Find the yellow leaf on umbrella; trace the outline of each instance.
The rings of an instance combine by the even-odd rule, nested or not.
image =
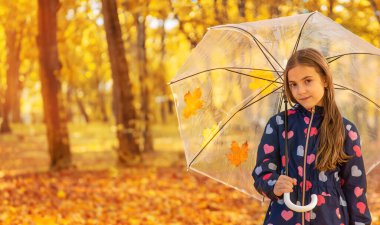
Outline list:
[[[203,136],[203,141],[201,145],[201,147],[204,147],[210,139],[219,129],[218,125],[216,124],[215,124],[211,127],[213,128],[208,128],[204,129],[202,134]]]
[[[271,81],[274,81],[275,79],[273,75],[273,72],[267,71],[254,70],[248,74],[254,77],[252,82],[249,84],[249,88],[253,90],[261,89],[259,90],[263,92],[259,93],[263,96],[264,96],[272,92],[274,88],[276,88],[277,87],[273,84],[271,84]]]
[[[237,167],[242,163],[248,159],[248,143],[246,142],[240,147],[238,143],[235,141],[233,141],[231,145],[231,151],[227,156],[230,163]]]
[[[183,115],[185,118],[189,118],[190,116],[195,114],[198,109],[202,108],[203,104],[203,102],[200,98],[202,94],[201,90],[200,88],[196,88],[192,94],[189,90],[184,96],[184,100],[186,104],[186,107],[184,108]]]

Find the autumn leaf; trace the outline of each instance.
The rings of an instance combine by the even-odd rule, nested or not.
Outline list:
[[[231,145],[231,151],[227,156],[230,163],[237,167],[241,165],[240,164],[247,160],[248,156],[248,143],[246,142],[240,147],[238,143],[235,141],[233,141]]]
[[[272,80],[274,81],[275,79],[272,72],[268,71],[254,70],[248,75],[255,77],[253,81],[249,84],[249,88],[253,90],[258,90],[258,89],[263,92],[260,93],[260,95],[264,96],[272,92],[274,88],[276,88],[277,87],[273,84],[270,84],[271,82],[267,80]],[[262,79],[259,78],[264,78]]]
[[[196,88],[192,94],[189,90],[184,96],[184,100],[186,104],[186,107],[184,108],[183,115],[185,118],[189,118],[190,116],[195,114],[198,109],[202,108],[203,104],[203,102],[200,98],[202,94],[201,90],[200,88]]]
[[[216,124],[215,124],[211,127],[213,128],[208,128],[204,129],[202,133],[203,137],[203,141],[201,145],[202,149],[203,148],[205,144],[206,145],[209,140],[219,129],[218,125]]]

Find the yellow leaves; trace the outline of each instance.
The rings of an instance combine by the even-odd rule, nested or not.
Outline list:
[[[231,152],[227,155],[228,159],[232,165],[236,166],[236,167],[240,166],[240,164],[247,160],[248,156],[248,143],[246,142],[240,147],[238,143],[235,141],[233,141],[231,145]]]
[[[66,197],[66,194],[63,190],[59,190],[57,193],[57,197],[59,198],[63,198],[62,199]]]
[[[249,84],[249,88],[253,90],[256,90],[263,91],[259,94],[263,96],[264,96],[272,92],[276,87],[274,84],[269,84],[272,83],[270,82],[275,80],[273,73],[273,72],[268,71],[254,70],[250,73],[248,74],[253,77],[254,77],[252,82]]]
[[[33,217],[32,220],[35,223],[33,224],[40,225],[58,225],[55,218],[51,216],[47,216],[37,215]]]
[[[219,130],[219,126],[216,124],[215,124],[211,127],[213,128],[207,128],[203,130],[202,134],[203,138],[203,143],[202,141],[201,147],[203,148],[214,134]]]
[[[196,88],[192,94],[189,90],[184,96],[184,100],[186,104],[186,107],[184,108],[183,115],[185,118],[189,118],[190,116],[195,115],[196,111],[204,106],[203,105],[204,102],[200,99],[202,95],[202,92],[200,88]]]

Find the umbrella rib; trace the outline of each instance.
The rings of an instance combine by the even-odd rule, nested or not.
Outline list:
[[[275,92],[281,88],[283,87],[283,85],[277,88],[273,91],[263,96],[255,101],[251,103],[247,104],[239,110],[239,111],[243,110],[248,107],[261,100],[266,97],[270,94],[271,94]],[[256,94],[255,98],[257,96]]]
[[[243,109],[251,105],[250,102],[252,101],[263,92],[269,87],[273,84],[276,83],[278,82],[276,81],[280,78],[277,78],[269,84],[262,90],[250,100],[244,105],[242,109]],[[283,83],[280,84],[282,84],[281,87],[283,87]],[[269,93],[270,94],[274,92],[275,91]],[[253,105],[256,101],[252,103]],[[277,90],[279,89],[274,90],[276,91]]]
[[[200,74],[203,73],[221,69],[230,71],[231,72],[236,72],[231,70],[231,71],[228,69],[242,69],[253,70],[269,72],[275,72],[277,73],[281,71],[276,71],[261,69],[257,69],[241,67],[218,67],[216,68],[215,68],[204,70],[188,76],[174,81],[172,81],[168,84],[170,85],[178,82],[189,78]],[[248,76],[250,76],[249,74]],[[252,75],[251,77],[253,77]]]
[[[339,88],[340,86],[340,90],[347,90],[352,92],[367,100],[372,103],[378,108],[376,109],[380,109],[380,105],[376,103],[376,102],[362,94],[350,88],[345,87],[345,86],[334,83],[334,85],[338,86]]]
[[[216,136],[224,127],[237,113],[248,107],[248,106],[244,105],[246,106],[244,106],[238,110],[233,114],[231,116],[225,123],[223,123],[219,129],[213,135],[208,141],[195,156],[190,163],[189,162],[188,168],[191,167],[192,164],[195,160],[203,151],[208,145]],[[281,85],[280,87],[269,93],[262,97],[256,101],[250,104],[251,105],[264,98],[268,96],[276,91],[281,88],[283,87]],[[257,95],[253,98],[254,99]]]
[[[260,50],[271,65],[274,70],[277,71],[274,66],[271,62],[268,57],[264,52],[262,48],[266,49],[265,50],[277,64],[277,65],[281,67],[282,70],[284,70],[281,65],[276,59],[265,47],[256,37],[246,30],[239,27],[232,26],[230,25],[222,26],[223,27],[228,27],[240,30],[252,37],[252,38],[255,42],[259,48]],[[277,73],[280,78],[281,76]]]
[[[275,80],[274,81],[269,79],[266,79],[261,77],[255,76],[240,72],[231,70],[229,69],[225,69],[225,70],[235,73],[242,75],[251,77],[256,78],[262,80],[268,81],[273,83],[282,84],[284,83],[280,82],[279,82]]]
[[[307,21],[311,18],[311,16],[315,14],[317,12],[314,12],[310,14],[305,21],[302,26],[298,36],[297,39],[297,40],[293,49],[292,55],[293,54],[294,54],[298,48],[298,46],[302,33],[303,30],[305,25],[306,25]]]
[[[334,56],[326,57],[326,61],[327,60],[333,59],[330,61],[327,62],[330,63],[344,56],[351,55],[367,55],[380,56],[379,54],[367,53],[345,53],[347,54],[343,54]]]

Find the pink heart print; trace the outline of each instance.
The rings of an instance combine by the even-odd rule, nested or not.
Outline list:
[[[272,173],[268,173],[270,174],[266,174],[263,176],[263,180],[267,180],[271,177]]]
[[[304,122],[307,124],[309,124],[310,120],[308,117],[304,117]]]
[[[305,215],[305,217],[306,221],[310,222],[310,212],[306,212]]]
[[[284,157],[283,155],[281,159],[282,161],[282,166],[285,167],[286,161],[285,155]]]
[[[353,150],[354,150],[357,157],[361,157],[362,153],[361,154],[361,149],[358,145],[354,145],[356,146],[353,146]]]
[[[357,133],[351,130],[351,132],[350,130],[348,134],[351,140],[354,141],[358,138]]]
[[[288,137],[289,139],[293,137],[294,133],[293,131],[288,131]],[[285,138],[285,132],[284,130],[282,134],[283,138]]]
[[[362,202],[358,202],[356,205],[356,206],[361,214],[364,214],[366,209],[366,205]]]
[[[314,162],[315,158],[315,155],[313,154],[311,154],[307,156],[307,163],[310,164],[313,162]]]
[[[300,166],[298,166],[298,174],[301,178],[303,175],[303,168]]]
[[[288,110],[288,115],[291,115],[296,113],[296,111],[294,110]]]
[[[317,198],[318,196],[317,206],[320,206],[325,203],[325,199],[323,195],[318,195]]]
[[[312,136],[313,136],[318,134],[318,132],[317,128],[313,127],[312,128],[311,126],[309,135]],[[306,127],[304,130],[305,135],[306,135],[308,130]]]
[[[336,208],[336,214],[339,220],[340,218],[341,220],[341,216],[339,208]]]
[[[282,218],[287,221],[291,219],[293,217],[293,213],[290,209],[289,211],[283,210],[281,213]]]
[[[324,196],[330,197],[332,195],[325,192],[322,192],[321,195]]]
[[[311,182],[307,180],[306,183],[306,188],[305,186],[306,190],[307,191],[312,187],[312,183]],[[303,185],[303,182],[300,182],[300,186],[302,189]]]
[[[318,132],[317,128],[313,127],[312,127],[310,131],[310,136],[313,136],[318,134]]]
[[[354,192],[355,196],[358,197],[362,195],[363,194],[363,190],[365,189],[359,187],[355,187]]]
[[[268,154],[274,151],[274,147],[267,144],[264,145],[264,150],[265,154]]]

